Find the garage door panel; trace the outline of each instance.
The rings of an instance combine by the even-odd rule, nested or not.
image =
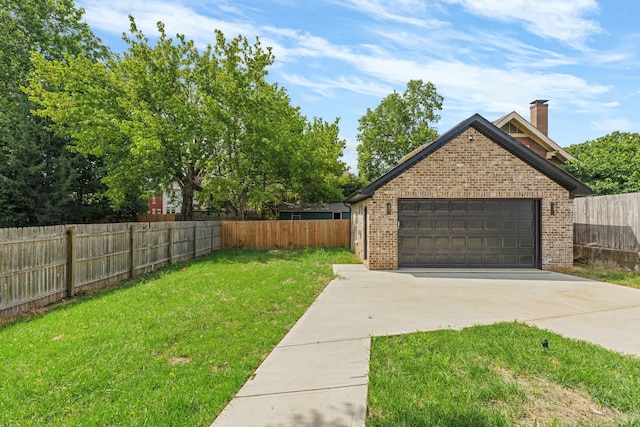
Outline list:
[[[500,201],[488,201],[484,203],[484,211],[487,212],[492,213],[499,212],[502,210]]]
[[[486,248],[499,248],[500,246],[500,238],[498,237],[487,237],[485,240]]]
[[[450,259],[451,264],[456,265],[463,265],[467,263],[467,256],[463,254],[453,254]]]
[[[400,256],[399,254],[399,265],[416,265],[421,263],[417,260],[415,255],[406,255],[401,254]],[[422,263],[427,264],[429,262],[424,262]]]
[[[467,221],[465,220],[452,220],[450,223],[450,229],[453,230],[466,230],[467,228]]]
[[[518,258],[518,263],[521,264],[533,264],[535,261],[533,255],[519,255]]]
[[[399,246],[400,253],[401,252],[413,252],[417,250],[419,246],[418,243],[418,238],[417,238],[408,237],[400,239]]]
[[[436,248],[449,248],[449,237],[436,237],[435,240],[435,244]]]
[[[468,247],[471,251],[476,250],[481,250],[483,247],[483,238],[481,237],[469,237],[467,241],[467,245]]]
[[[451,248],[466,248],[467,244],[467,239],[464,237],[452,237],[450,242]]]
[[[459,202],[453,201],[450,204],[450,212],[455,213],[459,212],[462,213],[467,212],[468,206],[467,208],[467,203],[463,201]]]
[[[418,221],[414,219],[401,219],[400,222],[400,229],[403,230],[413,230],[417,229]]]
[[[398,206],[398,210],[400,214],[408,214],[412,213],[421,212],[418,205],[415,201],[400,201]],[[422,210],[422,212],[426,212],[426,210]]]
[[[495,267],[537,267],[539,262],[538,231],[539,205],[534,199],[459,199],[455,200],[433,199],[404,199],[399,201],[399,267],[444,267],[448,266]]]
[[[479,219],[469,219],[468,222],[468,229],[471,230],[478,230],[480,231],[484,229],[484,224],[483,220]]]
[[[504,237],[502,242],[502,246],[503,248],[507,248],[514,249],[518,247],[517,243],[518,239],[514,237]]]
[[[517,264],[518,260],[518,256],[516,255],[503,255],[501,261],[501,263],[508,264]]]
[[[475,254],[471,253],[473,254],[469,254],[467,258],[467,262],[471,265],[478,265],[483,264],[483,255],[479,254]]]
[[[534,242],[532,238],[530,237],[520,237],[519,240],[518,247],[521,248],[526,249],[530,249],[534,247]]]
[[[418,243],[418,247],[422,250],[429,249],[427,250],[432,250],[436,247],[434,243],[434,238],[428,237],[421,237],[417,239]]]
[[[433,204],[433,210],[436,212],[449,212],[449,202],[447,201],[435,201]]]
[[[485,222],[485,230],[492,230],[496,231],[500,230],[501,226],[501,222],[497,220],[493,219],[490,219]]]
[[[416,204],[416,208],[417,207],[419,212],[433,212],[433,202],[420,202]]]
[[[416,223],[418,224],[418,229],[423,230],[433,230],[434,228],[434,224],[433,220],[420,220]]]
[[[434,221],[434,228],[437,230],[448,230],[449,228],[449,221],[448,219],[444,219],[442,220],[438,220]]]
[[[531,220],[519,220],[518,225],[518,229],[525,230],[529,230],[533,228],[533,221]]]
[[[516,220],[507,220],[503,222],[503,230],[517,230],[518,228],[518,221]]]
[[[500,263],[500,255],[498,254],[485,254],[483,258],[483,264],[486,265],[499,265]]]
[[[451,263],[450,260],[450,255],[448,254],[440,254],[436,253],[433,257],[433,262],[436,264],[446,265]]]
[[[427,254],[423,253],[416,255],[416,262],[419,264],[433,264],[434,262],[434,254],[432,253]]]

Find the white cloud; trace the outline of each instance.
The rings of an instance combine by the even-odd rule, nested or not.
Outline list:
[[[272,46],[277,61],[270,71],[276,80],[299,89],[300,100],[312,104],[322,101],[340,99],[329,112],[317,111],[318,115],[341,116],[352,125],[345,133],[355,133],[353,112],[372,107],[393,90],[402,91],[409,80],[420,79],[433,82],[445,99],[443,119],[453,116],[461,120],[475,113],[500,115],[526,106],[534,99],[550,99],[556,112],[609,111],[619,104],[603,97],[613,88],[564,72],[555,72],[559,67],[585,64],[591,58],[597,58],[601,64],[625,59],[620,52],[598,52],[560,53],[525,43],[513,35],[469,28],[462,32],[440,20],[429,24],[430,12],[423,0],[344,0],[341,4],[379,19],[378,27],[369,26],[366,41],[333,42],[330,35],[323,37],[302,29],[257,22],[245,16],[255,11],[249,9],[220,11],[219,7],[229,8],[232,2],[225,1],[203,6],[205,0],[198,0],[200,9],[190,3],[167,0],[99,0],[78,0],[87,10],[86,19],[91,26],[117,35],[128,29],[128,14],[134,15],[140,29],[150,36],[156,35],[156,21],[164,21],[168,34],[183,33],[201,45],[213,42],[213,30],[219,28],[230,38],[241,33],[251,40],[259,35],[263,46]],[[473,13],[504,21],[521,22],[528,30],[541,35],[549,19],[559,26],[546,34],[570,45],[579,45],[600,28],[584,16],[598,8],[592,0],[551,1],[441,0],[462,5]],[[346,152],[353,156],[355,143],[352,138]],[[425,30],[420,26],[441,25],[437,31]],[[418,22],[406,21],[407,17],[414,17]],[[532,12],[534,6],[542,12]],[[572,35],[564,34],[567,28]]]
[[[350,172],[354,173],[357,172],[357,147],[358,143],[356,140],[344,137],[345,136],[339,136],[346,141],[346,146],[343,153],[343,160],[350,167]]]
[[[609,133],[615,131],[630,131],[637,132],[640,128],[640,122],[635,122],[626,118],[610,118],[594,121],[593,124],[596,128],[604,132]]]
[[[158,0],[112,0],[107,2],[98,0],[82,0],[77,3],[86,9],[84,18],[92,27],[114,34],[121,34],[129,30],[129,14],[135,18],[137,27],[149,37],[157,36],[157,22],[162,21],[165,25],[165,31],[171,36],[180,33],[192,39],[200,46],[215,42],[214,30],[219,29],[228,37],[234,37],[239,34],[252,38],[258,34],[256,27],[244,22],[235,22],[215,19],[198,13],[193,9],[174,2]]]
[[[351,92],[383,98],[394,90],[390,86],[371,81],[365,81],[359,78],[341,76],[336,79],[322,78],[314,79],[313,81],[299,75],[283,73],[282,76],[285,82],[299,86],[308,88],[328,98],[337,98],[336,91],[341,90],[346,90]]]
[[[472,14],[504,22],[521,22],[525,30],[540,37],[558,40],[574,48],[584,49],[586,41],[590,35],[603,32],[598,22],[585,17],[598,11],[598,6],[596,0],[511,0],[507,1],[501,0],[443,0],[451,4],[459,4]]]
[[[378,20],[387,21],[403,24],[407,24],[419,27],[428,28],[440,28],[449,24],[447,22],[428,17],[426,15],[426,3],[421,0],[354,0],[338,1],[332,0],[333,3],[351,8],[368,15]]]

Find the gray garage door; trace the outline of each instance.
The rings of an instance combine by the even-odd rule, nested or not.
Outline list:
[[[399,199],[399,267],[486,267],[539,268],[538,219],[539,201],[529,199],[457,199],[453,200],[431,199]]]

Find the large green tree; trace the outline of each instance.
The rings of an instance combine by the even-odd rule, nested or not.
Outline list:
[[[436,88],[431,82],[425,83],[421,80],[410,80],[403,94],[395,91],[383,99],[381,103],[374,110],[368,109],[365,115],[360,118],[357,139],[359,143],[357,148],[358,154],[358,167],[360,175],[367,181],[373,180],[388,171],[404,156],[416,148],[437,138],[437,130],[433,125],[439,121],[440,117],[436,112],[442,109],[443,98],[437,93]]]
[[[640,134],[627,132],[614,132],[605,136],[579,144],[571,145],[565,150],[577,159],[563,164],[562,168],[592,188],[596,195],[618,194],[640,191]]]
[[[27,91],[41,107],[37,114],[54,120],[56,131],[70,138],[76,151],[104,159],[110,198],[120,204],[131,191],[155,191],[169,188],[177,182],[182,194],[182,214],[189,220],[193,214],[194,199],[226,209],[238,219],[244,219],[249,206],[257,211],[266,205],[302,194],[304,180],[300,173],[334,174],[345,167],[339,162],[344,142],[336,138],[323,138],[334,128],[312,127],[290,101],[284,89],[266,81],[267,69],[274,61],[270,48],[263,48],[258,41],[251,45],[243,35],[228,41],[220,31],[215,31],[215,43],[199,51],[192,42],[179,34],[175,40],[167,36],[162,23],[158,24],[159,38],[153,46],[131,19],[131,36],[123,36],[129,47],[122,55],[113,55],[105,64],[88,57],[65,57],[65,61],[49,61],[41,55],[34,56],[36,75]],[[298,162],[310,146],[327,161],[311,163],[309,168],[300,168]],[[322,135],[314,147],[311,135]]]
[[[95,196],[100,190],[100,170],[98,162],[67,150],[68,139],[49,131],[50,120],[33,115],[31,111],[36,108],[21,88],[27,85],[33,68],[29,52],[37,52],[47,60],[62,60],[65,56],[74,57],[81,55],[97,60],[106,57],[108,51],[93,34],[90,29],[81,19],[83,11],[75,6],[73,0],[0,0],[0,226],[44,225],[65,222],[89,220],[102,212],[96,212],[96,206],[103,202]]]

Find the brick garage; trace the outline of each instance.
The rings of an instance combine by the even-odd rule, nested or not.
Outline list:
[[[370,270],[383,270],[410,267],[514,267],[543,268],[570,266],[573,261],[573,222],[572,201],[574,196],[592,193],[589,188],[545,159],[539,156],[479,115],[475,115],[456,126],[433,142],[414,152],[389,172],[346,199],[351,206],[351,248]]]

